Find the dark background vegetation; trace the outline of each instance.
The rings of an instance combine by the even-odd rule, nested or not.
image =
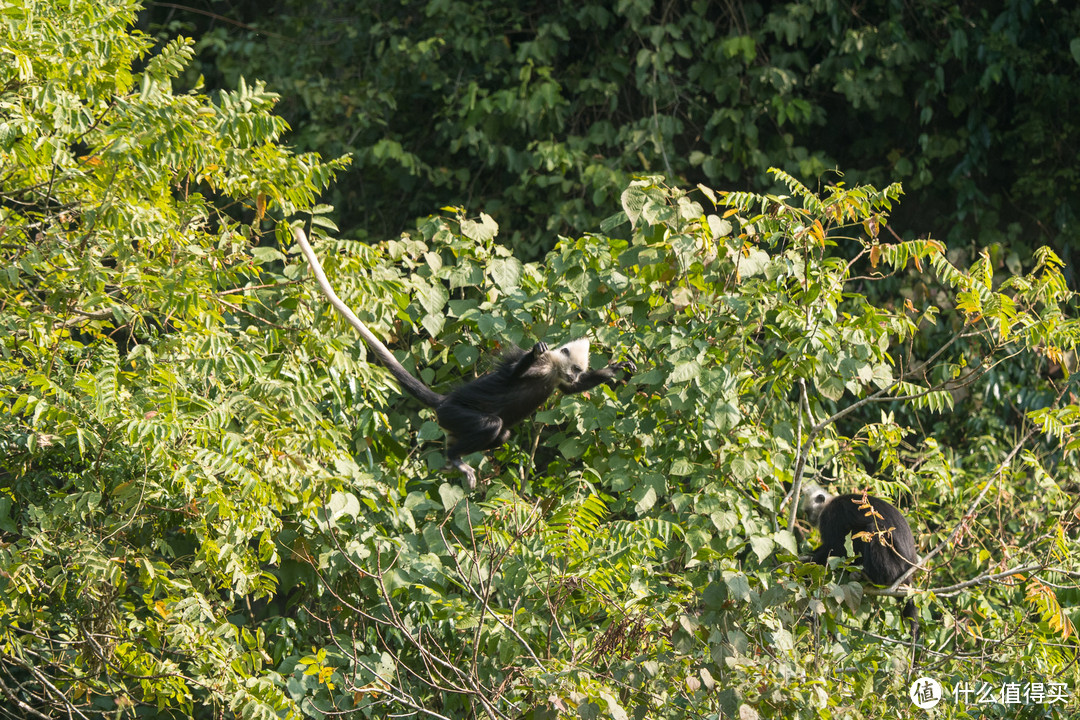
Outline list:
[[[284,96],[279,110],[292,126],[295,145],[332,157],[348,152],[355,161],[327,199],[338,211],[346,235],[379,239],[395,235],[446,204],[486,209],[502,227],[501,240],[531,258],[552,247],[557,235],[595,231],[632,174],[662,173],[675,183],[763,191],[776,189],[765,169],[779,166],[812,186],[840,181],[878,185],[902,181],[906,195],[891,224],[902,237],[938,236],[954,248],[1008,247],[1014,262],[1027,263],[1035,246],[1051,245],[1077,268],[1080,134],[1080,6],[1046,0],[963,2],[935,0],[760,2],[518,2],[514,1],[348,2],[278,0],[271,2],[150,3],[140,24],[164,40],[182,32],[197,37],[199,53],[188,80],[202,73],[207,91],[234,87],[241,76],[261,78]]]

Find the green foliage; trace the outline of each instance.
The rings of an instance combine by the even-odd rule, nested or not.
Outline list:
[[[0,571],[0,695],[12,714],[31,717],[441,717],[784,718],[909,716],[908,683],[924,671],[945,683],[1067,682],[1069,711],[1076,706],[1076,374],[1078,325],[1058,254],[1040,250],[1026,273],[994,247],[971,263],[941,240],[900,241],[887,225],[902,196],[899,184],[805,186],[790,169],[773,171],[774,194],[680,189],[657,177],[602,181],[600,233],[563,238],[541,263],[521,261],[501,244],[500,207],[474,217],[454,206],[395,239],[371,245],[341,238],[316,197],[345,165],[284,150],[275,96],[257,82],[214,98],[174,91],[192,46],[180,39],[150,55],[147,37],[130,30],[134,5],[80,2],[1,8],[0,83]],[[471,495],[443,472],[443,443],[432,413],[408,399],[316,291],[291,243],[290,224],[304,219],[338,293],[419,377],[440,391],[491,367],[504,347],[589,337],[595,364],[630,358],[639,368],[630,384],[552,400],[504,446],[474,461],[486,485]],[[911,520],[927,570],[911,578],[923,632],[919,649],[908,647],[895,590],[867,588],[841,570],[798,562],[808,528],[797,526],[783,483],[833,478],[842,490],[864,488],[894,501]],[[494,51],[460,22],[464,5],[414,20],[441,23],[477,60],[511,51],[533,61],[512,94],[476,83],[475,133],[454,136],[505,159],[512,144],[491,145],[478,134],[493,127],[558,134],[569,100],[537,53],[557,58],[580,27],[601,27],[583,5],[580,26],[548,26],[545,45],[514,35]],[[676,37],[697,28],[677,19],[641,39],[656,48],[610,70],[679,101],[664,63],[695,54]],[[428,61],[395,67],[401,88],[429,82],[454,95],[435,42],[406,47],[387,38],[380,51]],[[762,46],[747,34],[709,49],[756,73]],[[571,189],[531,174],[550,199],[529,206],[562,224]],[[603,27],[649,28],[651,6],[627,3]],[[1011,706],[966,706],[946,700],[941,717],[1010,717]],[[381,153],[411,167],[406,145],[388,134],[360,162]],[[397,5],[375,20],[404,28],[411,8]],[[598,168],[603,142],[566,161]],[[784,127],[808,121],[796,102],[784,105]],[[809,32],[792,5],[784,37]],[[1059,708],[1042,702],[1024,712],[1049,717]],[[607,86],[585,87],[599,105]]]
[[[266,629],[237,604],[238,598],[261,599],[275,592],[283,514],[312,515],[334,480],[308,466],[309,459],[346,455],[298,429],[318,421],[326,384],[298,383],[304,351],[274,306],[280,275],[266,272],[280,254],[260,242],[259,221],[266,199],[309,204],[341,164],[290,154],[278,145],[285,122],[270,113],[277,97],[256,83],[210,101],[198,94],[174,94],[171,85],[191,56],[191,41],[179,40],[148,57],[149,39],[129,29],[138,6],[129,2],[9,4],[0,9],[0,153],[0,240],[5,270],[0,278],[0,448],[0,504],[3,508],[0,593],[3,641],[0,687],[4,708],[30,716],[143,716],[153,707],[164,717],[210,717],[225,710],[247,718],[275,718],[295,707],[268,665]]]

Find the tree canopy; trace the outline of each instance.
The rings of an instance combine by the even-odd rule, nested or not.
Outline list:
[[[77,1],[0,7],[0,354],[0,707],[11,718],[597,718],[832,718],[923,717],[908,695],[923,674],[947,688],[938,717],[1054,717],[1077,708],[1077,471],[1076,302],[1059,255],[1047,247],[1010,263],[1008,245],[973,255],[938,238],[900,239],[890,220],[908,199],[902,185],[770,171],[770,193],[674,182],[662,175],[623,176],[620,191],[595,201],[603,218],[587,231],[561,237],[541,261],[526,261],[500,242],[504,229],[484,207],[438,207],[403,234],[372,243],[342,236],[320,196],[344,176],[349,162],[289,149],[276,93],[254,80],[211,94],[189,82],[194,43],[181,37],[159,48],[137,29],[135,1]],[[491,368],[505,348],[584,337],[593,342],[594,365],[629,358],[639,369],[628,385],[555,398],[498,450],[473,459],[485,483],[470,494],[444,468],[443,438],[431,412],[405,396],[320,295],[290,233],[303,223],[338,293],[423,381],[441,391]],[[886,497],[909,518],[923,563],[906,588],[869,588],[838,559],[828,569],[800,561],[815,533],[797,520],[785,486],[811,480]],[[899,613],[906,595],[916,602],[921,636],[913,646]],[[530,207],[541,216],[561,194],[549,190]]]

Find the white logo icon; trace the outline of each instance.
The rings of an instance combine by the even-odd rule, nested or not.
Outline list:
[[[918,707],[922,709],[927,709],[932,708],[940,702],[943,696],[941,684],[936,680],[928,677],[920,677],[914,681],[910,687],[909,694],[911,701]]]

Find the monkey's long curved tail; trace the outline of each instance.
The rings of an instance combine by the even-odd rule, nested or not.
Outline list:
[[[434,408],[440,405],[446,397],[435,392],[407,371],[388,349],[338,296],[330,284],[320,263],[301,228],[293,227],[294,237],[313,272],[320,288],[331,304],[358,332],[370,350],[391,373],[403,388],[427,406]]]

